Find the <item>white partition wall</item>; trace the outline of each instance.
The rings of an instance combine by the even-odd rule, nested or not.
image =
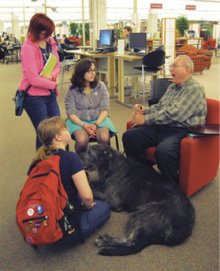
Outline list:
[[[218,25],[214,25],[213,28],[213,38],[216,39],[216,48],[219,44],[220,46],[220,24],[216,24]]]
[[[162,30],[161,37],[163,46],[164,44],[166,55],[166,61],[164,70],[165,72],[165,76],[170,74],[169,70],[169,66],[173,61],[175,57],[175,39],[176,19],[174,18],[165,18],[163,19],[162,20]]]
[[[148,31],[150,34],[150,38],[155,38],[158,32],[158,18],[157,11],[153,9],[151,9],[149,10],[148,19]]]

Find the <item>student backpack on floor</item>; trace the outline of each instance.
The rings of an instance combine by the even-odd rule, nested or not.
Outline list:
[[[63,214],[66,207],[73,212],[73,207],[68,202],[68,197],[61,182],[59,165],[60,157],[57,155],[52,155],[49,159],[40,161],[31,171],[22,189],[16,208],[16,218],[17,224],[23,235],[26,242],[31,245],[37,245],[50,244],[62,239],[64,231],[71,235],[75,230],[68,222],[67,216]]]

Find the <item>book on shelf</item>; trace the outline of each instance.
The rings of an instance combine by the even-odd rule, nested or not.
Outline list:
[[[53,55],[55,54],[50,53],[49,57],[45,65],[44,66],[44,67],[40,74],[42,76],[50,76],[52,73],[57,63],[57,58]]]

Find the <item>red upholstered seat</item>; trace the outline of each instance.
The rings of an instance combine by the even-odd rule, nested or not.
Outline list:
[[[211,64],[211,60],[213,53],[208,50],[204,49],[198,49],[194,46],[190,45],[185,45],[181,47],[176,51],[176,56],[184,54],[188,55],[193,61],[194,63],[194,72],[197,73],[197,72],[202,73],[205,68],[208,69],[210,68]]]
[[[181,140],[180,165],[179,181],[180,189],[188,196],[192,195],[213,180],[216,176],[218,171],[219,163],[219,155],[220,135],[206,135],[202,137],[190,137],[188,136]],[[211,99],[207,99],[207,106],[208,110],[206,120],[206,124],[220,124],[220,102],[216,100]],[[156,163],[156,160],[154,156],[156,148],[155,147],[151,147],[146,150],[146,159]],[[130,126],[129,121],[127,124],[127,128],[131,127]]]

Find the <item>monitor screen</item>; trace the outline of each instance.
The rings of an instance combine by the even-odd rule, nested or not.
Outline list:
[[[132,49],[136,49],[143,50],[147,48],[147,37],[146,33],[130,33],[129,38],[129,48]]]
[[[106,29],[108,30],[100,30],[99,45],[102,46],[113,46],[114,40],[114,30],[110,29]]]

